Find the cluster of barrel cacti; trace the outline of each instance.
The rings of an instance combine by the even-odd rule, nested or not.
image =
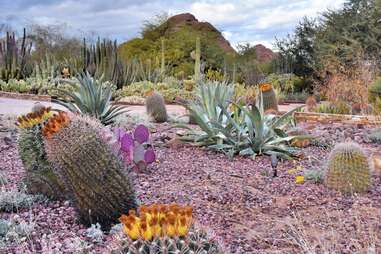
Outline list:
[[[275,91],[270,83],[262,83],[264,84],[260,84],[259,88],[262,93],[262,98],[264,111],[273,111],[277,112],[278,110],[278,103]]]
[[[38,105],[34,107],[33,112],[18,118],[17,125],[20,129],[18,144],[20,155],[26,170],[26,184],[30,192],[43,194],[54,199],[70,198],[77,210],[81,220],[84,224],[89,225],[96,223],[101,223],[103,229],[108,229],[123,214],[137,207],[134,190],[128,175],[127,165],[133,165],[140,168],[144,168],[155,161],[155,154],[149,143],[149,130],[143,125],[137,126],[132,135],[121,129],[112,130],[104,126],[96,119],[86,116],[82,116],[64,112],[52,113],[49,108]]]
[[[129,215],[123,215],[120,219],[123,225],[124,236],[119,247],[113,250],[113,253],[136,253],[140,254],[158,253],[223,253],[217,239],[209,238],[206,232],[195,228],[193,224],[192,211],[192,207],[188,206],[182,206],[175,204],[169,205],[161,205],[141,206],[139,210],[139,217],[134,211],[130,211]]]
[[[147,97],[145,102],[147,114],[151,117],[152,117],[155,122],[166,122],[168,118],[167,112],[166,110],[165,101],[163,97],[159,92],[154,91],[147,93]]]
[[[370,164],[367,156],[362,148],[357,143],[340,143],[335,146],[329,157],[326,175],[325,178],[325,182],[328,187],[338,190],[343,193],[364,192],[368,191],[371,185],[371,164]]]

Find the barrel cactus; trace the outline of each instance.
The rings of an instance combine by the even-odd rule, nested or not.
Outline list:
[[[41,107],[33,107],[33,112],[18,118],[17,124],[20,130],[17,142],[17,146],[20,158],[24,166],[25,172],[25,176],[23,180],[29,193],[36,194],[42,194],[49,198],[60,200],[65,198],[65,189],[62,182],[57,176],[51,166],[46,157],[41,129],[43,122],[47,120],[52,114],[49,108]]]
[[[64,182],[65,186],[68,190],[82,222],[86,225],[94,224],[98,222],[104,229],[108,229],[112,223],[116,222],[120,214],[126,213],[131,209],[136,208],[136,203],[134,190],[123,164],[103,139],[100,134],[102,126],[100,122],[85,116],[68,115],[67,113],[61,112],[48,120],[43,130],[47,155],[49,160],[53,165]]]
[[[156,92],[150,92],[147,97],[146,100],[146,110],[148,115],[153,118],[155,122],[166,122],[168,117],[163,96],[160,93]]]
[[[325,182],[328,187],[336,189],[344,193],[359,192],[366,192],[370,188],[371,182],[371,171],[370,164],[366,155],[361,147],[355,143],[341,143],[336,145],[329,156],[327,172],[326,171]]]
[[[192,208],[188,206],[180,206],[176,204],[170,205],[162,205],[142,206],[140,209],[140,216],[137,216],[134,212],[130,212],[129,215],[123,215],[120,219],[123,225],[123,234],[119,240],[119,246],[113,249],[112,253],[124,253],[129,254],[135,253],[139,254],[164,253],[182,253],[186,254],[197,253],[223,253],[217,240],[213,238],[209,238],[205,231],[196,229],[193,224],[192,212]]]
[[[272,85],[268,83],[265,83],[260,85],[260,89],[262,93],[263,103],[264,110],[265,112],[269,110],[274,111],[278,111],[278,103],[275,91],[272,86]]]

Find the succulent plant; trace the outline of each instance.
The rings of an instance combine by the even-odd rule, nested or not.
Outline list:
[[[146,110],[148,115],[152,117],[155,121],[156,122],[166,122],[168,118],[164,99],[162,95],[160,93],[156,92],[152,92],[147,96],[146,101]]]
[[[67,113],[59,112],[61,113],[49,119],[43,130],[45,138],[45,145],[48,158],[62,179],[79,214],[81,221],[85,224],[89,226],[98,222],[105,230],[109,229],[112,223],[116,222],[120,215],[136,208],[136,204],[135,193],[122,161],[113,153],[108,145],[102,138],[100,132],[102,126],[100,122],[92,118],[78,115],[68,115]]]
[[[338,190],[343,193],[360,192],[366,192],[371,186],[370,172],[371,172],[370,164],[366,155],[361,147],[355,143],[340,143],[335,146],[329,157],[327,170],[325,178],[325,182],[328,187]]]
[[[207,234],[203,231],[194,229],[192,214],[192,208],[188,206],[180,206],[176,204],[162,205],[140,206],[140,216],[137,216],[133,210],[128,215],[123,215],[120,219],[123,225],[124,236],[120,241],[119,248],[114,249],[112,253],[136,253],[140,254],[161,253],[183,253],[187,254],[196,253],[222,253],[220,245],[215,239],[209,239]]]
[[[133,134],[127,133],[124,129],[120,128],[116,128],[114,131],[115,139],[117,142],[117,154],[124,160],[127,165],[133,164],[134,167],[142,170],[146,168],[150,164],[154,162],[156,158],[155,152],[149,143],[149,132],[148,128],[144,125],[140,123],[135,129]]]
[[[372,130],[369,136],[370,141],[373,143],[381,144],[381,128],[377,128],[377,129]]]
[[[49,198],[60,200],[65,198],[65,189],[63,184],[54,172],[51,165],[48,161],[46,157],[41,129],[43,122],[47,120],[49,116],[51,116],[50,108],[46,108],[41,105],[36,104],[33,108],[33,112],[24,116],[18,117],[18,125],[20,128],[17,144],[18,151],[25,170],[25,176],[23,180],[29,193],[36,194],[42,194]]]
[[[264,83],[259,86],[262,93],[262,97],[264,110],[265,112],[269,110],[279,111],[278,110],[278,104],[277,97],[275,91],[270,83]]]

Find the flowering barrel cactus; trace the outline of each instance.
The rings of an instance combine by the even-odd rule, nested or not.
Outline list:
[[[17,146],[20,158],[24,166],[25,174],[23,181],[26,185],[27,191],[33,194],[42,194],[49,198],[60,200],[65,198],[65,189],[63,184],[54,172],[51,165],[47,160],[41,130],[42,125],[52,114],[49,107],[47,108],[43,107],[33,107],[33,112],[24,116],[20,116],[17,121],[17,125],[19,128],[19,134],[17,142]]]
[[[89,225],[99,223],[103,229],[108,229],[112,223],[116,222],[121,213],[125,213],[132,209],[136,208],[136,203],[134,190],[124,168],[123,164],[118,157],[113,154],[110,148],[101,137],[100,131],[103,126],[96,120],[83,116],[69,115],[66,113],[60,112],[59,114],[49,119],[43,130],[47,155],[49,160],[54,166],[68,189],[74,204],[78,211],[81,220],[84,224]]]
[[[141,124],[135,128],[135,129],[133,134],[127,133],[123,128],[118,128],[114,130],[116,140],[117,140],[119,149],[118,153],[128,165],[132,164],[136,168],[142,170],[146,168],[150,164],[154,162],[156,158],[155,153],[148,143],[149,139],[149,131],[147,127]]]
[[[275,91],[272,86],[272,85],[268,83],[265,83],[260,85],[260,89],[262,93],[263,103],[264,110],[265,112],[269,110],[278,111],[278,103]]]
[[[371,184],[370,173],[370,164],[366,155],[361,147],[355,143],[341,143],[336,145],[329,156],[328,167],[325,178],[325,182],[328,187],[336,189],[344,193],[359,192],[364,192],[368,190]]]
[[[193,224],[192,212],[192,208],[188,206],[180,206],[175,203],[170,205],[160,205],[142,206],[140,209],[140,216],[137,216],[134,211],[129,213],[129,215],[123,215],[120,219],[123,225],[123,234],[119,240],[118,244],[112,251],[112,253],[135,253],[139,254],[181,253],[187,254],[196,253],[223,253],[219,244],[215,239],[209,238],[205,231],[200,230],[196,230]]]

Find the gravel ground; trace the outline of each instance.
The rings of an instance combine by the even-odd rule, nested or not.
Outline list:
[[[227,253],[302,253],[312,249],[316,253],[321,253],[325,250],[341,250],[336,253],[366,253],[365,249],[371,253],[381,253],[381,182],[379,177],[374,177],[373,188],[367,194],[345,196],[335,191],[327,189],[324,185],[307,182],[300,184],[295,184],[295,176],[308,169],[322,170],[328,154],[326,150],[316,147],[303,148],[304,158],[297,161],[286,161],[279,164],[277,177],[272,178],[269,158],[262,156],[255,159],[237,157],[230,161],[224,155],[211,152],[200,148],[178,145],[156,147],[159,161],[146,172],[134,172],[132,176],[136,187],[139,200],[144,203],[152,203],[156,202],[167,203],[175,202],[192,205],[198,221],[215,233],[225,247]],[[0,218],[22,219],[35,222],[35,228],[30,238],[22,244],[12,246],[3,253],[28,253],[27,248],[32,253],[79,253],[83,250],[95,253],[107,253],[106,249],[111,240],[111,236],[104,236],[102,243],[93,243],[85,234],[86,229],[77,222],[74,210],[68,201],[64,202],[43,202],[16,213],[0,213]],[[2,138],[0,142],[0,172],[8,178],[6,189],[16,189],[23,175],[23,169],[16,150],[14,141]],[[160,125],[153,136],[157,141],[169,138],[175,134],[164,130],[169,126]],[[379,147],[365,143],[368,153],[379,151]]]

